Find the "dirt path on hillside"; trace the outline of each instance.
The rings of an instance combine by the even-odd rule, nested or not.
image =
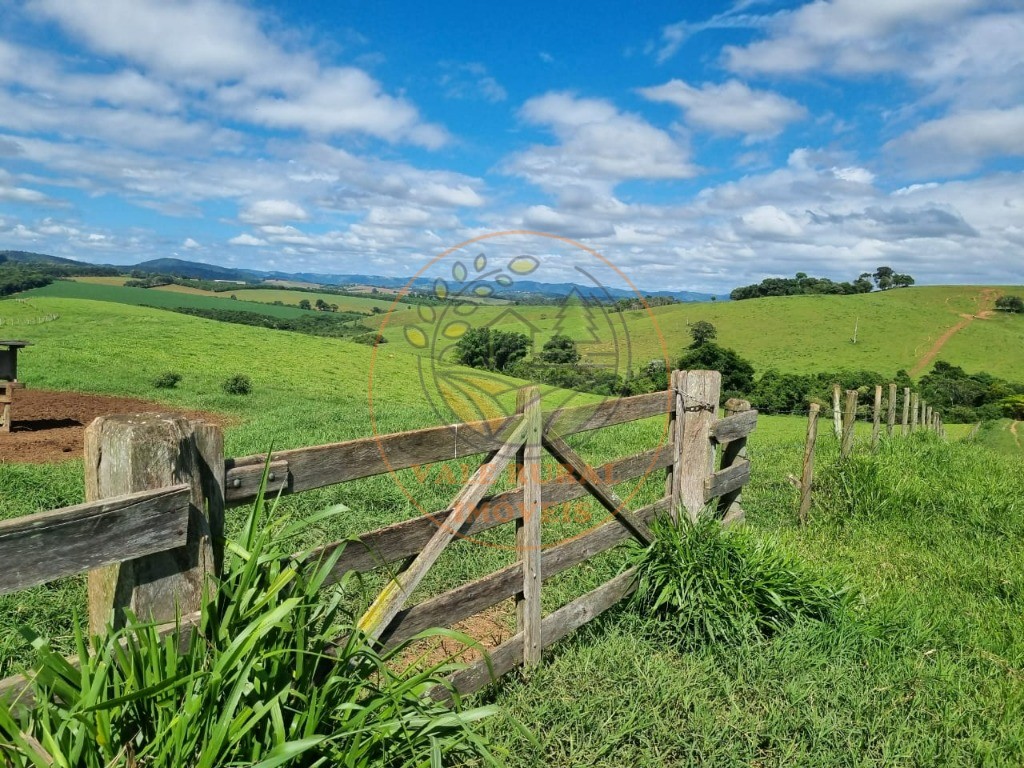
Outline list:
[[[1018,421],[1012,420],[1009,428],[1012,435],[1013,435],[1014,441],[1018,449],[1023,450],[1018,434],[1018,430],[1017,427]]]
[[[914,365],[910,370],[910,376],[916,376],[923,372],[941,351],[952,337],[972,323],[976,319],[986,319],[992,315],[997,292],[995,289],[988,288],[982,290],[977,298],[978,310],[975,314],[960,314],[961,321],[945,331],[933,344],[929,349]]]
[[[23,463],[49,463],[82,457],[85,427],[97,417],[117,413],[139,413],[146,412],[177,413],[223,426],[230,420],[222,415],[175,409],[166,405],[133,398],[102,396],[76,392],[58,392],[29,388],[16,390],[12,410],[12,428],[10,433],[0,433],[0,462]]]

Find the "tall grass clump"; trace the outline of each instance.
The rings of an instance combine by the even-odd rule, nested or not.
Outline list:
[[[41,637],[32,637],[37,661],[29,673],[33,706],[0,701],[0,765],[105,768],[109,766],[332,766],[437,766],[465,759],[494,763],[485,743],[473,732],[474,722],[492,714],[492,708],[462,709],[456,694],[452,710],[424,695],[451,667],[402,663],[409,652],[406,644],[386,653],[377,652],[356,630],[353,615],[345,607],[352,595],[351,577],[326,586],[338,554],[303,567],[303,555],[290,556],[282,544],[318,519],[292,523],[264,513],[262,499],[252,509],[237,539],[228,543],[225,573],[204,603],[197,628],[182,626],[164,638],[155,626],[129,616],[125,629],[89,639],[76,633],[80,666],[72,666]]]
[[[679,523],[661,519],[652,526],[657,539],[637,556],[638,583],[632,606],[644,616],[655,620],[660,630],[667,630],[685,650],[708,644],[734,645],[753,635],[771,635],[803,618],[825,621],[837,620],[851,605],[852,591],[846,586],[837,587],[808,571],[799,561],[745,531],[726,529],[710,515],[691,522],[682,515]]]

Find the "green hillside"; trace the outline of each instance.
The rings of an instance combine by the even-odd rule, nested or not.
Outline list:
[[[348,296],[331,293],[261,288],[245,288],[230,291],[241,301],[269,304],[280,302],[286,305],[297,307],[300,301],[306,300],[315,305],[319,298],[329,304],[336,304],[340,311],[347,311],[369,313],[375,309],[385,312],[389,311],[395,306],[393,300],[367,297]],[[223,299],[230,295],[221,292],[205,291],[177,285],[169,285],[148,290],[154,290],[181,294],[185,293]],[[401,311],[409,308],[408,304],[398,304],[396,310]]]
[[[191,293],[170,292],[78,281],[58,280],[44,287],[25,292],[20,295],[27,298],[45,297],[93,300],[139,306],[147,306],[171,309],[181,307],[201,309],[226,309],[252,312],[284,318],[298,318],[309,312],[292,306],[284,306],[229,299],[229,295],[213,294],[209,296]]]
[[[933,286],[847,296],[797,296],[714,303],[685,303],[620,313],[576,307],[520,306],[509,308],[478,307],[460,318],[474,327],[492,322],[506,330],[518,330],[525,320],[536,332],[535,348],[557,331],[583,342],[580,350],[593,359],[616,348],[637,366],[666,354],[672,362],[690,342],[688,324],[703,319],[717,326],[719,344],[736,349],[760,371],[773,367],[785,372],[800,373],[846,368],[875,370],[890,375],[903,368],[917,375],[925,370],[920,364],[947,332],[963,323],[945,342],[935,359],[942,359],[972,372],[984,370],[1009,379],[1019,379],[1024,365],[1024,316],[989,312],[995,297],[1004,293],[1024,294],[1023,287]],[[414,325],[424,330],[439,322],[404,311],[380,320],[388,340],[405,345],[405,326]],[[975,313],[985,313],[978,319],[971,319]]]

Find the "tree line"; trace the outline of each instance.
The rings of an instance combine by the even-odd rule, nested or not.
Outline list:
[[[835,282],[825,277],[812,277],[803,272],[799,272],[792,278],[767,278],[758,283],[734,289],[730,294],[731,300],[739,300],[777,296],[816,294],[827,295],[840,295],[868,293],[876,289],[883,291],[895,288],[908,287],[916,283],[912,276],[895,272],[890,266],[879,266],[874,273],[864,272],[853,282]]]

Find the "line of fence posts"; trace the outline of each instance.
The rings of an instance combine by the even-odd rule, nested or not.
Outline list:
[[[835,383],[832,392],[832,411],[834,432],[840,448],[840,456],[843,461],[852,455],[855,445],[855,426],[860,393],[856,390],[846,390],[843,401],[841,384]],[[919,431],[931,431],[943,438],[945,434],[941,414],[909,387],[904,387],[902,393],[902,416],[898,433],[903,436]],[[812,403],[809,409],[801,478],[789,477],[790,481],[800,492],[798,517],[801,525],[806,525],[812,501],[815,447],[817,436],[817,423],[821,408],[820,404]],[[897,433],[897,385],[891,382],[888,386],[888,398],[883,398],[883,385],[875,385],[872,412],[871,451],[877,452],[880,442],[884,411],[886,435],[890,438]]]

